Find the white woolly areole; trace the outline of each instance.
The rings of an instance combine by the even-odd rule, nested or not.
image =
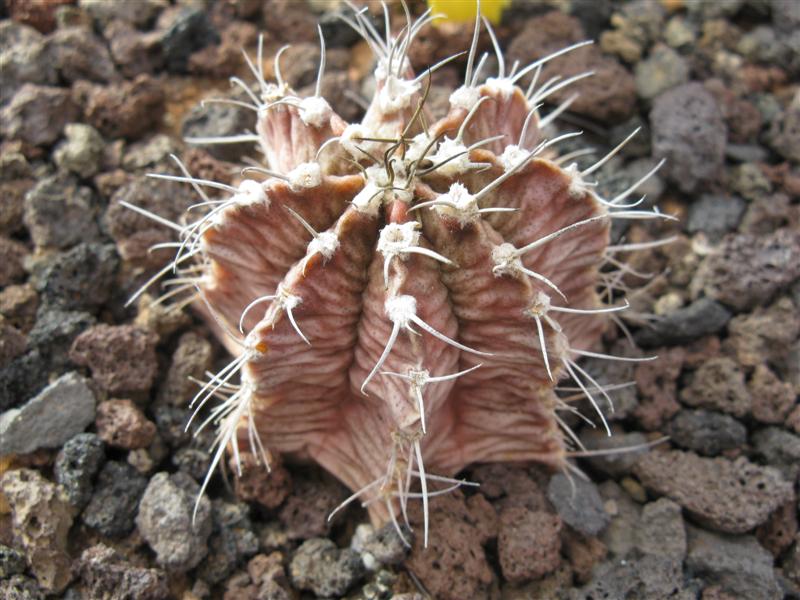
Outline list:
[[[352,203],[356,210],[369,216],[374,217],[378,215],[383,200],[384,190],[368,180],[364,187],[353,199]]]
[[[309,256],[319,252],[326,261],[330,259],[338,248],[339,246],[339,240],[335,233],[330,231],[326,231],[315,236],[308,245],[308,252]]]
[[[371,137],[366,127],[358,123],[354,123],[346,126],[340,138],[340,144],[351,156],[353,158],[357,160],[363,158],[363,154],[356,148],[361,142],[356,140],[355,138],[360,138]]]
[[[453,91],[449,98],[450,105],[455,108],[461,108],[468,111],[471,110],[480,98],[479,88],[465,85]]]
[[[495,264],[493,271],[496,277],[504,275],[517,275],[520,271],[521,263],[516,247],[509,243],[503,243],[493,248],[492,253],[492,259]]]
[[[390,74],[385,80],[384,84],[378,93],[377,101],[380,111],[385,114],[391,114],[409,107],[413,96],[421,89],[419,84],[411,80],[400,79]]]
[[[413,296],[407,295],[400,295],[386,299],[385,306],[385,313],[393,323],[396,323],[402,327],[407,326],[416,315],[416,300]]]
[[[411,163],[419,160],[431,142],[431,138],[423,132],[416,135],[411,141],[405,153],[405,160]]]
[[[544,316],[548,313],[551,307],[551,297],[542,291],[538,291],[534,296],[532,304],[527,309],[531,315]]]
[[[256,204],[263,204],[269,207],[269,199],[264,190],[263,184],[253,180],[247,179],[240,183],[235,194],[229,200],[230,206],[220,211],[213,216],[212,221],[215,226],[220,226],[224,224],[227,211],[233,209],[244,206],[250,206]]]
[[[450,187],[447,193],[442,195],[437,199],[443,203],[434,205],[434,209],[440,214],[456,217],[462,225],[474,220],[478,215],[479,206],[475,196],[469,193],[468,189],[459,182],[455,182]]]
[[[468,149],[461,141],[455,140],[445,137],[438,147],[434,155],[429,157],[435,164],[446,161],[446,163],[436,169],[437,172],[449,178],[455,178],[474,167],[474,163],[470,162]]]
[[[512,170],[528,158],[529,152],[518,146],[513,144],[505,147],[504,151],[499,158],[499,160],[505,171],[507,172]]]
[[[497,92],[503,100],[508,100],[513,94],[516,88],[509,78],[487,78],[485,85],[493,92]]]
[[[295,191],[317,187],[321,184],[322,178],[321,169],[318,163],[312,162],[308,162],[300,164],[287,174],[290,188]]]
[[[585,194],[590,191],[590,186],[583,179],[577,163],[572,163],[564,169],[564,172],[568,177],[570,181],[568,192],[569,196],[574,199],[582,197]]]
[[[300,112],[301,120],[307,125],[320,128],[329,123],[333,112],[332,108],[324,98],[316,96],[301,99],[300,106]]]
[[[380,232],[377,248],[384,256],[400,256],[404,259],[403,255],[408,248],[417,246],[420,236],[418,229],[418,224],[415,220],[407,223],[399,224],[392,223],[386,225]]]

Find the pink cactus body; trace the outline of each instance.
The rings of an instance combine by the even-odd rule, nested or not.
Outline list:
[[[602,306],[597,290],[609,240],[610,218],[659,218],[659,213],[628,210],[619,204],[632,190],[607,202],[582,179],[603,162],[580,174],[575,164],[563,169],[551,147],[562,138],[543,143],[536,104],[548,91],[532,85],[527,94],[515,85],[520,75],[501,73],[480,85],[472,68],[476,44],[470,50],[465,84],[452,94],[449,115],[432,124],[424,103],[426,76],[414,78],[404,53],[427,17],[409,25],[397,39],[379,37],[359,12],[352,21],[377,54],[376,91],[362,124],[347,125],[319,95],[301,99],[281,81],[266,84],[258,64],[259,96],[250,91],[258,112],[257,133],[269,168],[229,190],[202,219],[183,228],[176,265],[194,264],[199,308],[236,359],[205,386],[194,400],[201,407],[214,395],[226,399],[210,415],[219,428],[214,466],[228,450],[237,461],[247,451],[267,461],[271,453],[318,462],[366,503],[376,524],[395,518],[410,498],[422,498],[461,483],[452,477],[474,462],[536,461],[565,468],[568,448],[555,411],[564,405],[553,390],[558,380],[571,376],[592,401],[606,392],[574,361],[597,342],[609,313],[626,305]],[[523,70],[529,73],[546,59]]]

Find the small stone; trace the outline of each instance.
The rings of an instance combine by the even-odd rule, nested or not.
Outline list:
[[[98,600],[163,600],[169,597],[169,590],[167,576],[163,571],[133,566],[111,548],[103,544],[98,544],[83,551],[79,561],[80,576],[92,597]]]
[[[173,73],[183,73],[187,71],[189,56],[194,52],[201,49],[207,45],[219,43],[220,39],[218,34],[210,20],[207,12],[199,9],[184,6],[163,12],[159,18],[158,29],[165,29],[161,41],[167,70]]]
[[[725,234],[735,230],[740,221],[746,207],[746,203],[742,199],[735,196],[724,196],[707,194],[701,196],[698,201],[692,203],[689,210],[689,216],[686,229],[691,233],[703,232],[713,241],[718,240]]]
[[[270,471],[257,456],[249,452],[240,452],[239,469],[233,468],[237,475],[235,479],[235,488],[237,497],[247,502],[256,502],[268,509],[274,509],[281,505],[289,494],[292,488],[292,478],[276,454],[270,461]],[[231,458],[232,467],[236,467],[235,458]],[[241,476],[237,473],[241,469]]]
[[[626,556],[636,547],[637,541],[636,532],[640,525],[641,513],[641,508],[621,486],[612,480],[607,480],[598,486],[603,499],[606,512],[610,515],[610,522],[606,529],[600,534],[599,538],[607,548],[612,556],[620,558]],[[633,481],[632,477],[626,479]]]
[[[35,321],[38,304],[38,297],[32,286],[28,284],[10,285],[0,291],[0,313],[7,323],[23,332],[29,332]]]
[[[664,38],[666,43],[671,47],[678,49],[692,44],[695,42],[697,35],[696,27],[692,21],[683,17],[682,15],[676,15],[669,20],[664,31]]]
[[[250,22],[233,21],[222,29],[220,43],[216,45],[208,45],[200,50],[193,52],[189,58],[188,71],[192,74],[214,78],[223,78],[234,72],[241,63],[241,48],[251,47],[256,41],[258,37],[258,28]],[[287,63],[292,64],[290,59]]]
[[[28,469],[20,469],[6,472],[0,479],[0,490],[11,509],[11,524],[14,537],[24,552],[31,571],[42,588],[51,593],[59,593],[66,587],[72,578],[70,570],[70,560],[67,550],[67,536],[73,521],[72,510],[62,490],[42,477],[38,472]]]
[[[375,530],[369,525],[362,524],[357,527],[351,543],[352,549],[360,554],[365,566],[373,571],[382,565],[389,566],[399,566],[405,559],[409,551],[408,547],[401,538],[393,524],[388,523],[379,529]]]
[[[593,456],[585,458],[594,469],[612,477],[618,477],[629,474],[638,457],[647,451],[647,439],[645,435],[639,432],[612,431],[613,435],[609,437],[603,429],[584,428],[580,433],[580,439],[587,450],[594,451],[608,450],[610,454]],[[623,451],[630,447],[631,451]]]
[[[26,337],[14,327],[5,323],[0,318],[0,369],[4,368],[16,358],[24,354],[28,345]]]
[[[76,123],[66,124],[65,130],[66,140],[57,147],[54,153],[54,160],[59,167],[72,172],[85,179],[94,175],[99,171],[105,147],[105,143],[99,133],[92,126]]]
[[[133,143],[127,147],[122,159],[122,167],[127,171],[132,171],[154,165],[167,158],[178,151],[174,140],[165,134],[156,134]]]
[[[704,297],[696,300],[687,306],[669,312],[660,319],[641,329],[636,334],[635,341],[645,347],[652,347],[666,344],[670,345],[685,344],[699,338],[716,333],[722,330],[733,315],[723,305],[709,298]]]
[[[773,511],[792,497],[792,488],[775,468],[757,466],[742,458],[732,462],[722,458],[711,459],[701,458],[694,454],[680,451],[651,452],[640,459],[635,468],[635,473],[646,487],[656,493],[670,497],[684,508],[699,522],[710,528],[728,533],[742,533],[750,530],[764,522]]]
[[[785,504],[773,513],[768,520],[756,530],[756,536],[759,541],[774,557],[778,558],[792,543],[798,532],[798,503],[793,499]]]
[[[37,349],[53,371],[62,371],[68,369],[71,365],[68,357],[68,353],[75,337],[96,323],[96,319],[88,312],[66,311],[45,308],[39,311],[36,322],[29,335],[29,342],[30,346]]]
[[[44,37],[34,29],[25,25],[8,20],[4,20],[0,25],[0,106],[7,103],[24,83],[47,85],[54,85],[57,81],[57,76],[54,68],[45,51]]]
[[[81,433],[67,441],[58,454],[54,467],[55,480],[64,488],[71,505],[80,510],[87,504],[92,494],[93,487],[92,480],[105,460],[104,445],[95,433]]]
[[[295,552],[290,565],[290,574],[293,585],[302,590],[309,590],[321,597],[342,597],[363,575],[363,567],[359,556],[353,551],[349,549],[339,550],[332,541],[322,538],[313,538],[304,542]]]
[[[200,496],[199,502],[194,506],[200,489],[197,483],[187,475],[179,472],[171,475],[165,472],[159,472],[150,481],[140,503],[136,523],[142,536],[157,555],[158,564],[173,572],[185,572],[197,566],[208,553],[207,541],[212,529],[211,512],[211,504],[205,496]]]
[[[118,18],[114,18],[103,30],[103,34],[108,42],[111,54],[120,71],[125,77],[130,79],[142,74],[152,74],[163,67],[164,60],[160,34],[156,32],[141,32],[129,23]]]
[[[794,434],[778,427],[767,427],[756,432],[752,437],[752,443],[755,448],[756,455],[782,472],[788,481],[796,481],[800,470],[800,436]]]
[[[68,248],[79,242],[91,241],[99,236],[92,192],[89,187],[79,186],[73,177],[58,174],[43,179],[26,194],[24,204],[24,221],[36,246],[50,248]]]
[[[595,485],[589,481],[577,478],[570,480],[563,473],[558,473],[551,478],[547,489],[548,498],[564,521],[574,529],[588,536],[595,536],[608,525],[609,518],[603,507],[603,502]]]
[[[135,468],[123,462],[109,461],[102,468],[98,476],[93,493],[82,514],[82,519],[85,524],[108,537],[121,537],[128,534],[133,528],[138,505],[147,484],[147,479],[138,473]]]
[[[634,412],[642,427],[648,430],[656,430],[661,428],[664,422],[670,419],[681,409],[677,399],[677,380],[682,370],[686,353],[682,347],[660,348],[654,352],[660,357],[657,361],[645,362],[636,365],[635,372],[635,380],[642,400]]]
[[[0,111],[0,134],[10,139],[17,139],[33,146],[47,146],[55,142],[60,136],[66,124],[75,121],[78,111],[67,89],[25,83],[14,95],[10,102]]]
[[[662,172],[684,192],[692,192],[701,184],[715,179],[723,163],[726,140],[726,128],[721,114],[713,97],[698,83],[689,83],[671,89],[655,100],[650,116],[653,140],[653,153],[656,158],[666,158],[667,162]]]
[[[694,451],[701,455],[708,456],[716,456],[727,450],[739,448],[746,444],[747,438],[747,430],[742,424],[731,416],[712,411],[700,410],[681,410],[670,423],[666,431],[673,443],[685,449]]]
[[[0,410],[6,410],[22,404],[25,399],[38,392],[44,383],[41,379],[41,374],[47,371],[46,359],[35,348],[14,359],[7,365],[0,368]]]
[[[124,81],[118,84],[106,86],[94,85],[82,82],[74,87],[76,94],[81,100],[86,121],[108,138],[120,138],[137,139],[147,132],[157,127],[162,117],[165,98],[163,88],[148,75],[139,75],[132,81]]]
[[[687,550],[687,543],[685,526],[680,505],[667,498],[662,498],[656,501],[646,504],[642,510],[640,523],[635,532],[636,538],[636,545],[640,552],[646,555],[660,556],[680,563],[684,560]]]
[[[68,251],[54,255],[41,265],[41,272],[35,274],[35,284],[42,301],[41,313],[54,310],[65,311],[83,311],[96,312],[109,298],[113,290],[112,284],[118,264],[118,258],[111,244],[82,243]]]
[[[0,206],[0,232],[9,236],[19,232],[23,229],[24,197],[34,183],[32,179],[16,179],[8,181],[3,181],[5,173],[13,174],[14,164],[9,165],[9,159],[15,156],[23,158],[21,154],[6,153],[8,154],[0,154],[0,193],[4,199]]]
[[[770,147],[783,157],[796,163],[800,163],[800,128],[800,103],[795,102],[776,118],[772,123],[769,131],[767,135],[767,140]]]
[[[62,376],[21,407],[4,412],[0,417],[0,455],[17,454],[26,454],[41,448],[53,448],[58,447],[77,434],[82,432],[94,419],[95,411],[95,398],[85,379],[73,372]]]
[[[156,426],[142,412],[134,403],[126,399],[113,399],[99,403],[97,408],[96,426],[99,438],[110,446],[131,450],[148,447],[156,434]]]
[[[637,598],[646,599],[665,598],[687,600],[696,598],[697,594],[690,591],[684,595],[682,570],[680,562],[656,555],[646,555],[642,557],[628,557],[602,563],[593,570],[593,579],[587,585],[575,591],[569,596],[570,600],[595,600],[599,598],[617,599],[626,598]]]
[[[768,303],[775,294],[800,276],[800,230],[784,228],[767,235],[739,234],[726,236],[721,244],[701,264],[691,284],[691,292],[698,295],[700,291],[740,312]]]
[[[180,337],[164,382],[160,387],[158,393],[158,400],[176,406],[185,406],[197,390],[196,384],[191,382],[190,378],[200,379],[206,371],[210,370],[213,356],[212,347],[208,340],[194,332],[187,332]]]
[[[107,47],[94,33],[91,29],[80,27],[70,27],[64,29],[60,29],[49,36],[46,43],[48,56],[55,66],[61,78],[70,83],[80,80],[86,80],[104,83],[111,82],[119,78]]]
[[[213,500],[212,505],[212,515],[213,529],[208,541],[209,549],[208,554],[197,570],[197,576],[209,583],[216,584],[221,582],[232,574],[237,565],[258,552],[259,548],[258,539],[252,529],[252,524],[249,517],[249,508],[244,504],[236,504],[224,502],[220,500]]]
[[[8,600],[45,600],[45,595],[41,588],[34,579],[21,575],[14,575],[7,579],[0,579],[0,596]]]
[[[0,580],[8,578],[14,575],[22,574],[26,569],[26,563],[25,556],[22,552],[11,547],[0,544]]]
[[[253,111],[238,106],[215,103],[210,103],[205,105],[199,105],[189,111],[183,121],[181,133],[184,138],[223,137],[240,135],[246,131],[254,129],[255,125],[255,119]],[[232,162],[238,160],[245,154],[252,150],[252,142],[232,144],[211,144],[198,146],[208,151],[215,158]]]
[[[779,425],[784,423],[786,418],[795,405],[796,401],[796,394],[793,386],[789,383],[781,381],[769,367],[763,365],[757,365],[748,385],[752,399],[752,413],[754,418],[762,423]]]
[[[779,599],[783,597],[773,571],[773,559],[769,552],[759,545],[753,536],[733,536],[714,533],[688,526],[688,555],[686,561],[686,567],[690,572],[715,582],[726,592],[737,598]]]
[[[150,388],[157,372],[157,365],[155,353],[156,338],[153,334],[129,325],[113,326],[101,324],[87,330],[75,339],[70,352],[70,357],[77,365],[89,367],[96,382],[111,394],[146,393]]]
[[[500,528],[497,542],[499,559],[503,574],[506,580],[513,583],[518,583],[532,579],[538,579],[555,570],[561,562],[560,550],[561,546],[560,532],[561,528],[561,520],[558,516],[543,512],[534,512],[522,507],[511,507],[500,512]]]
[[[749,413],[751,408],[751,398],[744,380],[744,375],[739,365],[733,360],[726,357],[716,357],[704,362],[695,372],[688,386],[683,389],[681,395],[681,400],[689,406],[721,411],[739,418],[743,417]]]
[[[725,340],[723,347],[727,353],[733,355],[740,364],[746,367],[754,367],[765,362],[783,366],[792,354],[792,345],[800,333],[800,320],[796,319],[796,309],[794,303],[788,298],[783,297],[767,308],[759,307],[753,313],[740,315],[732,319],[728,326],[729,337]]]
[[[324,474],[313,474],[302,476],[294,476],[291,493],[287,498],[279,513],[279,519],[284,526],[287,534],[292,539],[305,539],[329,534],[332,525],[336,520],[329,521],[328,517],[331,511],[339,505],[349,495],[346,489],[337,481]]]
[[[80,8],[86,11],[98,22],[103,26],[116,18],[140,27],[150,24],[166,5],[162,0],[139,0],[134,3],[109,4],[106,0],[79,0],[78,4]]]
[[[654,99],[668,90],[678,85],[688,82],[689,68],[684,59],[674,49],[662,44],[657,44],[647,59],[636,64],[635,71],[636,88],[639,97],[649,101]]]

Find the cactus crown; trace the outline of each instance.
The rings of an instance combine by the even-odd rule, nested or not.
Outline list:
[[[346,124],[319,93],[325,62],[324,37],[315,95],[302,99],[281,79],[279,51],[275,59],[275,83],[264,81],[261,40],[255,64],[245,55],[258,87],[254,90],[238,79],[258,115],[256,135],[199,142],[258,141],[269,168],[249,167],[237,187],[193,178],[179,162],[184,176],[156,176],[193,185],[206,213],[187,224],[166,223],[179,232],[176,257],[148,284],[173,271],[169,296],[188,294],[181,303],[193,302],[235,358],[203,386],[191,404],[199,413],[212,397],[222,398],[198,428],[217,427],[212,470],[229,450],[238,466],[242,452],[251,452],[268,467],[272,453],[317,461],[355,492],[343,505],[360,498],[376,523],[405,517],[408,499],[422,499],[426,544],[428,498],[469,483],[452,477],[471,462],[536,460],[563,469],[577,441],[557,414],[573,408],[555,393],[558,380],[571,378],[608,428],[597,400],[611,402],[606,389],[576,362],[582,356],[615,358],[591,352],[608,318],[629,306],[618,291],[619,276],[600,269],[626,246],[609,247],[610,220],[669,218],[625,202],[636,186],[609,200],[598,195],[590,178],[622,145],[584,171],[571,161],[579,152],[558,157],[557,145],[578,132],[547,139],[542,131],[571,101],[540,119],[541,102],[557,90],[586,75],[538,84],[541,65],[581,43],[507,73],[501,50],[487,21],[499,65],[497,76],[481,81],[486,55],[476,61],[479,20],[467,56],[464,84],[451,94],[449,114],[433,123],[426,107],[431,72],[464,52],[415,75],[406,56],[416,34],[434,18],[427,12],[392,36],[388,10],[384,37],[363,12],[357,10],[345,20],[364,37],[376,56],[376,91],[361,123]],[[534,75],[526,92],[516,85],[528,74]]]

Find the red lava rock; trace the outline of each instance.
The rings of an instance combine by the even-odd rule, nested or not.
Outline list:
[[[272,0],[264,10],[268,13],[264,20],[265,29],[281,40],[293,43],[304,42],[318,43],[317,30],[317,18],[301,4],[291,0]]]
[[[33,146],[43,146],[50,145],[58,139],[67,123],[72,122],[77,118],[78,110],[70,95],[69,91],[61,88],[37,85],[26,83],[18,90],[9,103],[0,112],[0,134],[11,139],[17,139]]]
[[[607,552],[606,546],[596,537],[585,537],[569,528],[564,528],[561,533],[563,550],[570,562],[576,581],[581,584],[588,583],[591,579],[594,566],[606,558]]]
[[[478,493],[468,497],[466,503],[469,511],[473,518],[474,523],[479,534],[480,543],[484,544],[497,537],[499,524],[496,510],[483,494]]]
[[[112,394],[146,392],[150,389],[157,372],[155,349],[157,340],[154,334],[129,325],[113,326],[102,324],[90,328],[79,335],[74,341],[69,353],[70,360],[81,366],[89,366],[93,379],[103,388]]]
[[[425,586],[432,596],[440,600],[458,600],[488,597],[488,588],[492,583],[493,575],[479,541],[480,537],[468,511],[462,495],[456,492],[430,499],[430,527],[428,548],[423,548],[421,505],[417,502],[409,504],[409,517],[419,534],[416,538],[410,555],[405,565]]]
[[[335,519],[329,522],[328,517],[332,510],[345,500],[349,494],[345,488],[337,481],[325,474],[319,474],[315,472],[311,476],[295,477],[292,482],[292,491],[286,500],[278,516],[286,531],[288,539],[306,539],[327,535]]]
[[[752,102],[738,97],[721,79],[710,79],[704,82],[704,87],[713,95],[722,111],[722,115],[728,127],[729,141],[733,143],[747,143],[756,138],[760,131],[762,124],[761,114],[756,106]]]
[[[770,515],[769,520],[756,529],[756,536],[761,544],[776,558],[791,545],[798,531],[797,502],[792,499]]]
[[[744,380],[744,374],[738,364],[729,357],[717,357],[709,360],[696,370],[689,385],[682,390],[681,400],[689,406],[721,411],[740,418],[749,413],[751,409],[751,397]]]
[[[219,45],[211,45],[193,53],[189,58],[188,69],[190,73],[218,78],[229,77],[241,64],[242,59],[241,48],[250,47],[258,38],[258,29],[253,24],[245,22],[234,22],[227,26],[221,33],[221,40]]]
[[[97,407],[96,418],[95,422],[98,435],[108,445],[131,450],[148,447],[156,434],[156,427],[131,400],[123,399],[113,399],[99,403]]]
[[[270,470],[250,452],[240,453],[241,475],[237,474],[234,480],[237,498],[249,502],[257,502],[268,509],[274,509],[281,505],[289,494],[292,488],[292,478],[280,461],[277,455],[270,457]],[[236,473],[236,463],[235,458],[231,456],[230,465],[232,472]]]
[[[732,462],[722,458],[702,458],[693,453],[673,450],[662,452],[650,452],[639,459],[633,470],[644,486],[656,494],[668,496],[689,512],[698,522],[711,529],[729,533],[744,533],[765,522],[773,511],[793,498],[792,486],[782,478],[780,472],[773,468],[754,465],[743,457]]]
[[[55,14],[58,7],[64,5],[72,4],[74,0],[6,0],[6,6],[11,17],[15,21],[29,25],[33,27],[42,33],[50,33],[56,26]]]
[[[751,314],[741,315],[734,318],[728,324],[728,337],[722,345],[725,352],[734,356],[738,363],[746,367],[754,367],[764,362],[782,364],[790,354],[791,344],[800,336],[800,321],[797,317],[797,310],[791,299],[783,297],[767,308],[759,307]]]
[[[749,387],[752,398],[752,413],[754,418],[763,423],[779,425],[783,423],[795,404],[796,395],[792,385],[782,381],[764,364],[757,366],[749,383]]]
[[[660,357],[656,361],[640,363],[635,368],[635,380],[641,396],[641,401],[634,411],[634,415],[645,429],[650,430],[660,429],[663,424],[676,414],[680,410],[680,406],[676,399],[677,395],[677,380],[681,372],[685,356],[685,350],[679,347],[659,349],[654,353]]]
[[[107,137],[136,139],[148,131],[158,126],[162,117],[165,97],[161,86],[148,75],[138,75],[135,80],[104,87],[81,82],[74,86],[75,95],[79,98],[87,121]]]
[[[151,74],[163,66],[164,59],[160,42],[161,32],[141,32],[129,23],[123,20],[115,19],[106,26],[103,32],[104,36],[108,41],[112,57],[123,75],[128,78],[133,78],[142,74]]]
[[[543,82],[559,74],[564,80],[587,71],[595,71],[593,75],[549,96],[547,101],[557,105],[575,93],[580,94],[570,108],[572,112],[579,113],[600,121],[614,123],[621,122],[630,117],[636,107],[636,89],[634,77],[614,58],[598,52],[596,48],[582,47],[551,61],[543,68],[539,81]],[[514,39],[509,46],[506,58],[507,65],[518,59],[523,65],[572,44],[584,40],[586,36],[578,20],[559,11],[553,11],[542,16],[529,19],[525,27]]]
[[[510,507],[500,513],[500,528],[498,538],[498,555],[503,574],[507,581],[517,583],[532,579],[537,579],[555,570],[561,562],[560,552],[561,546],[560,530],[562,526],[560,517],[544,512],[534,512],[522,507]]]
[[[532,511],[552,511],[544,491],[546,484],[540,486],[531,476],[526,468],[509,464],[496,463],[481,465],[473,469],[470,480],[479,483],[481,494],[492,500],[492,504],[497,511],[514,506],[522,506]]]
[[[80,27],[68,27],[55,31],[47,40],[47,51],[50,59],[57,69],[62,79],[70,83],[80,80],[86,80],[104,83],[115,81],[119,78],[107,47],[103,40],[96,36],[90,28]]]
[[[702,262],[691,285],[693,295],[703,291],[709,296],[741,312],[766,303],[781,289],[800,277],[800,230],[784,228],[768,235],[732,234],[725,237],[719,247]]]
[[[0,255],[3,259],[0,263],[0,287],[5,287],[21,279],[25,274],[25,270],[22,263],[24,258],[29,252],[23,243],[1,236],[0,237]]]

